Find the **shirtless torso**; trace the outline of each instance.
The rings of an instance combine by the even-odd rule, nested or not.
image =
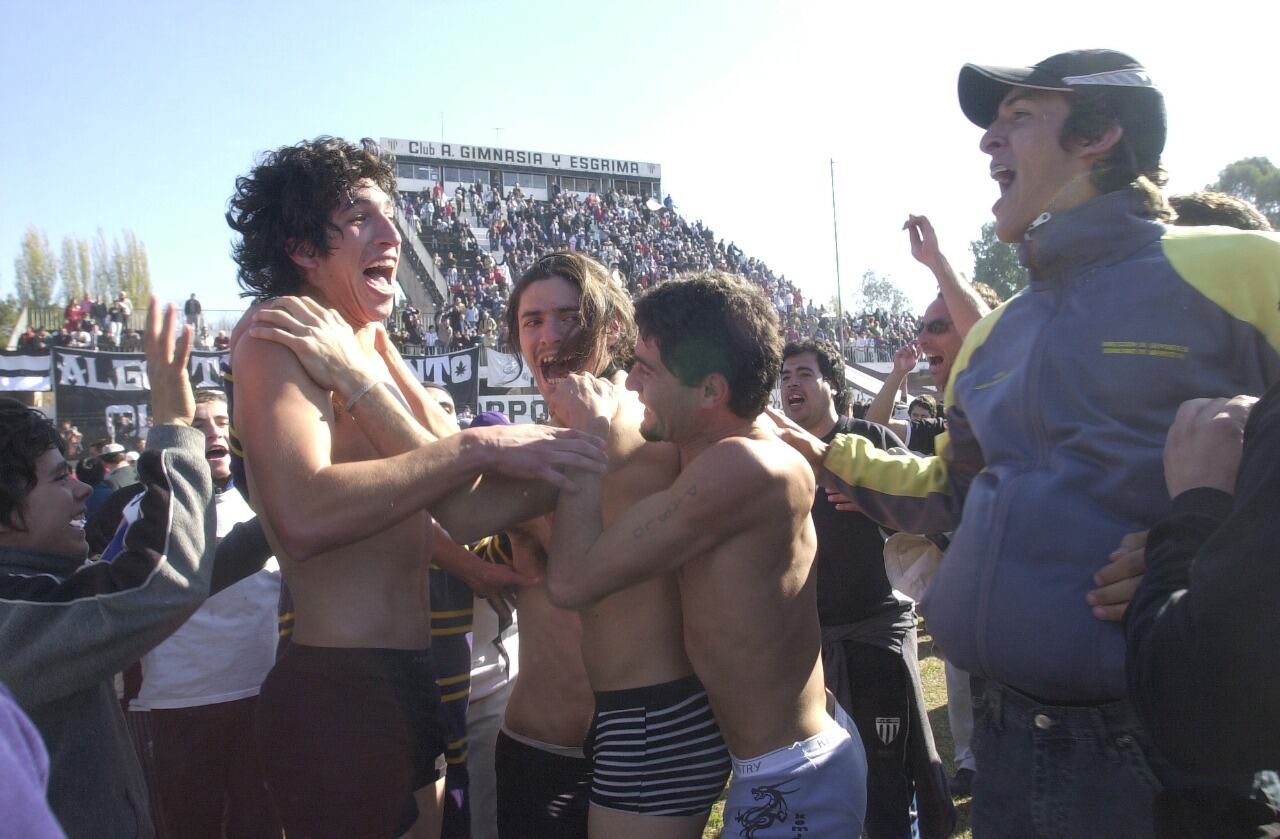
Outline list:
[[[689,702],[686,708],[706,709],[705,715],[686,720],[687,727],[663,732],[667,738],[721,742],[685,649],[678,578],[674,572],[636,581],[579,610],[581,631],[580,654],[594,695],[596,712],[586,745],[588,753],[605,754],[606,769],[596,762],[591,795],[591,835],[596,836],[699,836],[708,811],[722,787],[703,766],[702,777],[693,783],[676,771],[686,755],[667,749],[671,765],[659,765],[644,756],[646,738],[657,736],[648,720],[662,719],[667,708]],[[536,280],[522,278],[514,304],[522,354],[540,390],[551,401],[566,366],[606,367],[599,355],[578,356],[569,347],[593,327],[584,323],[581,286],[552,272]],[[634,398],[618,400],[607,433],[608,470],[603,477],[603,516],[610,522],[639,500],[669,486],[679,472],[679,454],[674,444],[646,442],[640,433],[644,407]],[[563,257],[565,270],[588,276],[604,269],[582,258]],[[529,714],[556,717],[562,714],[545,705]],[[589,285],[597,281],[584,275],[579,282]],[[613,374],[620,387],[625,374]],[[614,318],[630,319],[621,309]],[[630,731],[629,743],[619,734]],[[727,752],[722,767],[728,773]]]
[[[735,759],[725,818],[754,837],[789,835],[797,816],[812,835],[857,836],[865,807],[865,760],[860,744],[827,713],[820,656],[821,638],[816,605],[816,537],[810,516],[815,480],[807,462],[779,440],[767,423],[730,412],[723,380],[704,385],[685,385],[664,366],[657,345],[641,336],[627,387],[638,392],[645,408],[643,428],[646,438],[678,442],[682,469],[670,487],[644,498],[608,523],[602,515],[602,482],[589,480],[581,493],[561,495],[551,554],[551,591],[556,600],[568,606],[586,606],[654,575],[679,574],[685,643],[695,671],[705,686],[724,737]],[[622,396],[610,382],[574,375],[557,391],[554,408],[572,427],[605,431]]]

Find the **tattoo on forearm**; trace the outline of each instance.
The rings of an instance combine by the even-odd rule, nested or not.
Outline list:
[[[682,495],[673,500],[669,506],[654,518],[651,519],[641,526],[637,527],[633,530],[633,538],[639,539],[646,535],[655,526],[667,522],[677,510],[685,498],[696,497],[698,489],[695,483]]]

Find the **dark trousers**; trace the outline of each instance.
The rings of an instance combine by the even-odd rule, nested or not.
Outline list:
[[[867,758],[867,808],[863,831],[871,839],[908,839],[912,836],[910,812],[915,791],[908,759],[908,745],[913,718],[910,702],[911,689],[901,655],[865,643],[841,641],[849,675],[851,700],[845,709],[855,722],[862,739]]]
[[[282,831],[267,791],[255,741],[253,721],[257,697],[179,709],[155,710],[131,715],[142,724],[150,791],[157,820],[158,834],[174,839],[279,839]]]
[[[585,759],[553,754],[518,741],[503,732],[498,733],[495,749],[495,770],[497,789],[497,818],[499,839],[586,839],[588,806],[591,778],[590,762]]]

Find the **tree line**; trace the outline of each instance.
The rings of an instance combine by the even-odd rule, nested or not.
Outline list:
[[[0,335],[7,335],[23,307],[61,306],[72,300],[83,300],[87,295],[108,303],[122,292],[136,304],[148,300],[152,292],[149,264],[145,246],[132,230],[126,229],[120,235],[109,240],[100,227],[92,240],[73,235],[63,237],[59,253],[54,251],[45,232],[33,224],[28,227],[22,236],[19,255],[14,262],[14,291],[0,298]]]

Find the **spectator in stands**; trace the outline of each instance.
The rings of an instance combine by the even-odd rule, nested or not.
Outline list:
[[[62,449],[66,458],[70,460],[74,460],[79,457],[81,449],[82,435],[78,428],[69,420],[64,419],[60,423],[59,434],[62,444]]]
[[[85,504],[86,516],[91,516],[107,501],[113,490],[105,481],[107,472],[99,456],[95,454],[82,460],[75,466],[75,478],[89,488],[90,492]]]
[[[198,330],[202,324],[202,307],[194,291],[184,304],[183,310],[185,319],[187,324]]]

